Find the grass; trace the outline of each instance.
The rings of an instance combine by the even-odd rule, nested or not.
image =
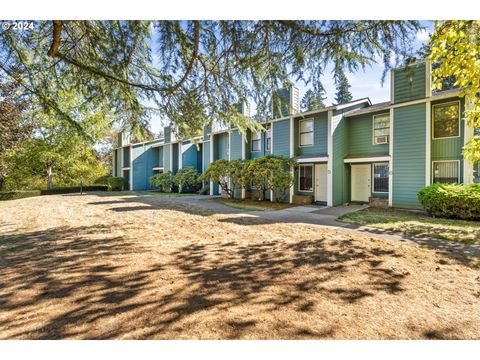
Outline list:
[[[167,197],[175,197],[192,196],[199,195],[196,193],[175,193],[169,192],[149,191],[137,191],[137,193],[144,195],[164,196]]]
[[[296,205],[285,203],[281,203],[266,201],[262,201],[247,199],[239,199],[217,198],[212,199],[201,199],[204,201],[217,202],[231,207],[248,211],[266,211],[279,210],[291,207]]]
[[[433,218],[423,214],[400,210],[367,208],[363,210],[342,215],[337,220],[344,222],[367,226],[401,233],[411,235],[463,242],[467,243],[480,244],[480,223],[472,221],[454,220],[438,218]]]
[[[429,249],[408,243],[392,242],[363,233],[303,224],[276,222],[249,215],[206,213],[200,205],[175,201],[165,197],[121,197],[104,194],[88,194],[84,196],[60,196],[32,197],[2,204],[0,226],[0,339],[431,339],[480,339],[480,286],[478,268],[473,267],[470,259],[457,253]]]

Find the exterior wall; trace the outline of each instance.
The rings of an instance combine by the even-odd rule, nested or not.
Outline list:
[[[346,151],[348,155],[378,154],[388,155],[389,151],[389,145],[387,144],[373,145],[373,117],[376,115],[385,114],[385,112],[374,113],[366,114],[350,117],[346,119],[347,145]]]
[[[425,98],[426,90],[426,62],[415,64],[406,67],[393,70],[392,74],[394,81],[393,92],[394,90],[394,98],[391,100],[395,103],[399,103],[414,100]]]
[[[174,143],[173,145],[172,143],[172,162],[171,166],[172,168],[172,172],[175,173],[178,171],[179,167],[179,160],[178,162],[179,156],[179,145],[178,143]]]
[[[288,116],[291,112],[290,89],[284,88],[276,91],[273,97],[273,118],[279,118],[284,116]]]
[[[425,151],[426,127],[426,108],[424,103],[418,104],[394,109],[393,134],[393,184],[392,205],[395,207],[421,207],[417,198],[417,191],[425,186],[425,171],[426,155]]]
[[[348,165],[344,164],[344,159],[347,154],[348,137],[346,119],[336,112],[332,118],[332,132],[333,154],[329,154],[332,158],[332,205],[335,206],[343,204],[350,200],[350,173]]]
[[[228,136],[229,136],[227,132],[226,132],[214,135],[214,160],[216,160],[223,159],[228,160],[228,140],[229,142]]]
[[[198,169],[200,164],[200,169],[201,167],[201,162],[199,165],[198,160],[199,162],[198,155],[198,151],[196,145],[188,141],[180,145],[182,150],[181,149],[182,155],[182,168],[192,167],[196,169]]]
[[[128,146],[129,147],[124,147],[122,148],[123,154],[123,162],[122,167],[130,167],[130,147]]]
[[[433,139],[433,115],[431,119],[431,128],[432,132],[431,139],[431,161],[448,160],[460,160],[460,182],[464,182],[463,175],[463,161],[462,150],[464,143],[465,122],[464,115],[464,99],[452,98],[454,99],[450,99],[432,102],[431,107],[432,105],[431,115],[433,112],[433,106],[438,104],[449,103],[453,101],[460,101],[460,136],[455,138]],[[433,176],[431,178],[433,182]]]
[[[116,152],[116,160],[115,164],[116,168],[116,176],[122,176],[122,165],[123,167],[122,160],[122,149],[117,149]]]
[[[163,158],[164,168],[164,172],[171,171],[172,171],[171,160],[170,154],[171,152],[171,144],[168,144],[163,147]]]
[[[260,142],[261,146],[260,151],[252,151],[252,132],[248,130],[247,135],[248,136],[246,145],[247,159],[252,159],[262,157],[271,152],[266,150],[266,134],[263,130],[261,133],[261,140]]]
[[[274,122],[272,124],[272,131],[273,137],[272,135],[273,153],[275,155],[280,155],[289,158],[290,156],[290,119]]]
[[[165,127],[164,128],[164,135],[165,143],[170,143],[171,141],[171,127],[169,126]]]
[[[147,189],[148,185],[148,180],[149,174],[150,172],[153,176],[153,172],[150,165],[151,161],[148,161],[148,151],[145,145],[136,145],[132,147],[132,167],[131,171],[133,172],[133,190],[143,190]]]
[[[203,170],[202,172],[206,170],[211,161],[210,160],[210,142],[204,142],[203,145]]]
[[[231,136],[231,153],[230,158],[231,160],[235,160],[242,159],[242,134],[237,130],[233,130],[230,136]]]
[[[294,118],[294,142],[295,154],[296,156],[307,155],[317,155],[321,154],[326,155],[328,151],[328,113],[325,111],[318,114],[315,114],[311,116],[307,116],[304,118]],[[310,118],[314,118],[314,143],[312,146],[300,147],[299,144],[299,124],[300,120]]]

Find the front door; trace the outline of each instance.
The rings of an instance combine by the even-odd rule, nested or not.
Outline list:
[[[362,164],[360,165],[351,165],[351,172],[352,173],[351,180],[351,200],[354,201],[364,202],[368,202],[371,194],[371,164]]]
[[[315,164],[315,201],[324,202],[328,201],[327,200],[327,164]]]

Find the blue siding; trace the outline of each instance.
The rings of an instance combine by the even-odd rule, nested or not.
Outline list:
[[[215,135],[214,144],[214,158],[215,160],[222,159],[228,160],[228,133],[223,133]]]
[[[171,165],[170,152],[171,154],[171,144],[168,144],[163,147],[164,168],[164,172],[170,171],[172,170]]]
[[[272,123],[273,141],[273,151],[274,155],[281,155],[288,158],[290,157],[290,120],[279,121]]]
[[[203,169],[205,170],[207,169],[209,164],[210,164],[210,142],[207,142],[203,143]]]
[[[410,207],[420,207],[417,197],[417,193],[421,188],[425,186],[425,169],[426,155],[425,151],[426,125],[426,107],[424,103],[420,104],[394,109],[393,132],[393,206]]]
[[[178,158],[179,160],[179,144],[177,143],[173,144],[172,145],[172,165],[171,163],[172,168],[172,172],[175,173],[178,171],[178,167],[179,163]]]
[[[242,158],[242,141],[243,143],[242,135],[238,130],[234,130],[231,134],[231,160],[243,159]]]
[[[296,155],[310,155],[327,154],[328,150],[328,114],[326,111],[307,118],[314,118],[314,143],[312,146],[300,147],[299,144],[299,126],[300,118],[295,119],[295,131],[294,136],[296,147]]]
[[[182,147],[182,168],[191,167],[195,168],[196,169],[198,168],[198,164],[197,149],[196,145],[189,142],[186,142],[181,145]]]
[[[132,167],[131,171],[133,171],[133,182],[132,186],[133,190],[143,190],[147,189],[148,180],[147,177],[147,170],[149,165],[147,157],[147,154],[145,150],[145,145],[136,145],[138,146],[133,146],[132,151]]]

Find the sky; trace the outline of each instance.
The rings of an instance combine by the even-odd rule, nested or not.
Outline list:
[[[347,77],[351,86],[350,89],[354,99],[358,99],[368,97],[373,104],[388,101],[390,100],[390,74],[388,73],[383,84],[381,83],[381,79],[384,68],[380,58],[379,62],[365,68],[365,70],[359,70],[353,73],[346,73]],[[321,80],[326,92],[326,99],[325,104],[330,105],[334,103],[335,87],[332,72],[326,72]],[[427,29],[417,32],[415,42],[413,45],[415,50],[419,49],[428,39],[433,30],[434,25],[432,21],[421,21],[421,24]],[[150,123],[152,131],[157,134],[164,126],[159,118],[153,118]],[[309,88],[304,86],[303,81],[295,85],[300,89],[300,99]]]

